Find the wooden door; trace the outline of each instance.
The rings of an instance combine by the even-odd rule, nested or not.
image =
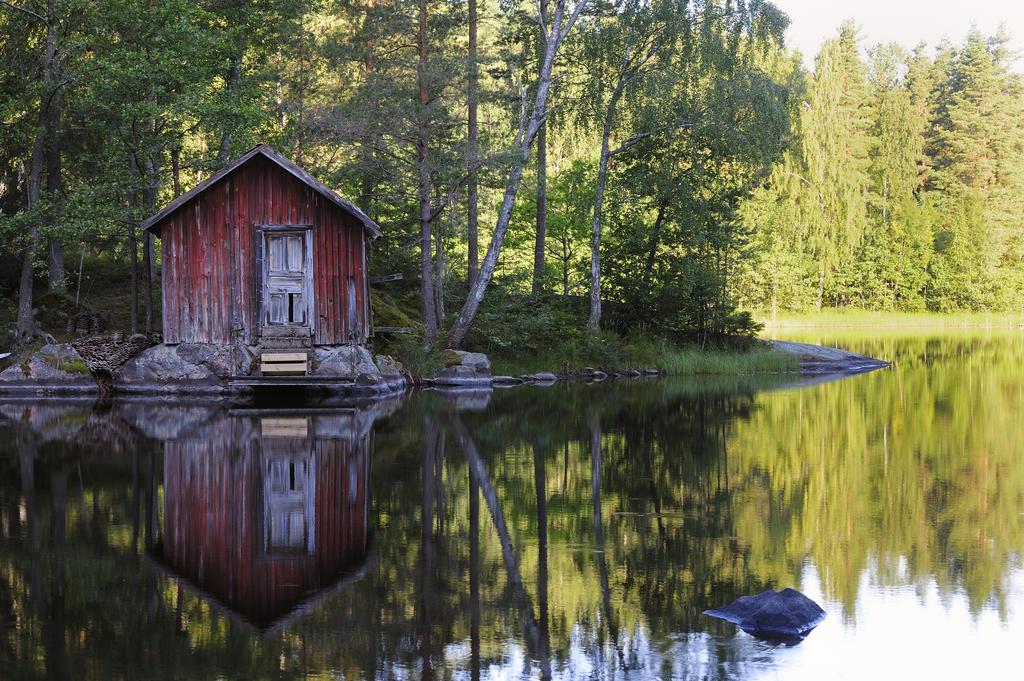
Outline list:
[[[263,237],[264,271],[261,302],[262,314],[262,324],[263,328],[286,327],[311,329],[313,320],[311,230],[264,230]]]

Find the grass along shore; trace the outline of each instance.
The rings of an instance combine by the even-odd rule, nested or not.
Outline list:
[[[727,375],[792,372],[799,370],[799,361],[797,357],[758,343],[747,349],[715,348],[705,349],[695,346],[676,347],[657,340],[625,340],[606,333],[595,338],[572,341],[535,353],[519,356],[496,354],[491,356],[493,374],[513,376],[543,371],[565,374],[577,372],[587,367],[608,371],[657,367],[670,376]]]
[[[1024,312],[961,312],[949,313],[876,311],[842,308],[831,308],[820,311],[806,312],[785,312],[772,317],[770,312],[761,310],[753,313],[753,318],[764,325],[762,337],[770,337],[772,331],[781,330],[804,329],[874,328],[879,329],[955,329],[1024,328]]]

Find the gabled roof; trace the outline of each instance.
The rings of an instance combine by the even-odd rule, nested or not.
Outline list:
[[[267,144],[259,144],[189,191],[175,199],[161,210],[144,221],[140,226],[145,230],[150,230],[176,210],[258,155],[262,155],[336,205],[345,210],[358,219],[367,231],[375,238],[381,235],[380,227],[367,215],[350,201],[342,197],[272,149]]]

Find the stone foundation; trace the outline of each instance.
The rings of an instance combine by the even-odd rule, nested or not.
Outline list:
[[[26,356],[20,357],[10,366],[0,373],[0,390],[8,392],[21,392],[43,394],[87,394],[99,392],[99,387],[84,360],[69,343],[47,344]]]

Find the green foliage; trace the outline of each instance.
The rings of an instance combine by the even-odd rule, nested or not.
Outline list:
[[[476,323],[466,341],[466,346],[495,356],[518,357],[535,356],[546,349],[562,343],[569,337],[581,335],[581,329],[579,311],[574,312],[572,301],[547,295],[539,298],[510,292],[503,286],[497,286],[481,307]]]
[[[547,261],[544,292],[569,297],[586,293],[590,280],[590,245],[601,144],[607,137],[609,158],[602,212],[601,287],[605,326],[622,337],[646,334],[678,343],[707,343],[757,331],[740,309],[802,310],[842,305],[889,310],[1012,309],[1024,304],[1024,78],[1010,70],[1005,36],[971,32],[961,45],[943,44],[932,58],[922,45],[910,55],[891,45],[873,46],[864,60],[852,22],[824,45],[810,74],[781,42],[788,18],[770,3],[614,1],[591,4],[569,36],[556,63],[547,124]],[[448,323],[466,288],[466,187],[471,171],[479,184],[479,221],[484,251],[515,143],[523,101],[537,88],[538,45],[534,3],[503,2],[479,27],[479,144],[470,154],[465,121],[469,66],[465,57],[466,10],[460,3],[426,2],[426,57],[409,48],[419,7],[402,0],[355,4],[333,0],[193,3],[187,0],[55,0],[46,6],[59,30],[53,138],[43,145],[54,171],[32,211],[27,210],[26,174],[47,96],[41,90],[45,26],[25,13],[0,8],[0,130],[0,256],[13,273],[32,230],[67,254],[68,284],[75,286],[76,256],[86,250],[82,306],[93,287],[107,291],[96,298],[122,327],[130,316],[127,281],[90,279],[96,265],[126,271],[126,264],[143,246],[137,222],[173,197],[176,179],[185,191],[255,142],[268,141],[360,205],[385,228],[370,254],[372,272],[419,277],[418,168],[430,176],[434,264]],[[512,224],[471,344],[498,353],[531,353],[571,338],[586,324],[573,301],[522,302],[532,277],[537,195],[525,189],[517,199]],[[378,324],[423,331],[414,291],[399,287],[389,300],[374,303]],[[422,162],[417,148],[422,123],[429,132]],[[47,269],[47,253],[35,253],[37,274]]]
[[[1024,79],[1009,70],[1004,35],[988,39],[973,30],[959,49],[945,43],[931,61],[920,47],[910,57],[894,45],[879,45],[869,51],[869,64],[860,61],[853,28],[847,23],[820,53],[807,102],[799,114],[800,138],[774,170],[768,182],[744,200],[740,213],[752,233],[733,288],[742,302],[764,308],[796,310],[846,305],[883,310],[960,310],[1013,309],[1020,304],[1022,272],[1019,222],[1024,199]]]

